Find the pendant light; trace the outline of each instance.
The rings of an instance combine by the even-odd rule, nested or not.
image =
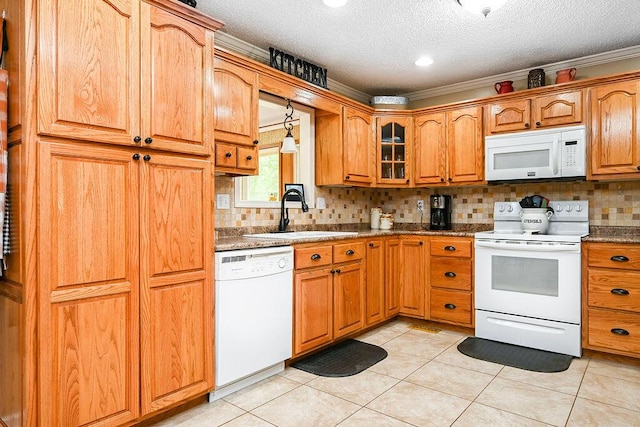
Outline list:
[[[498,9],[504,5],[507,0],[457,0],[458,3],[466,10],[472,13],[482,14],[486,17],[489,13]]]
[[[283,125],[286,130],[287,130],[287,134],[284,139],[280,152],[283,153],[297,153],[297,148],[294,137],[292,135],[291,131],[293,128],[292,120],[294,110],[291,104],[289,99],[287,99],[287,113],[284,115],[286,116]]]

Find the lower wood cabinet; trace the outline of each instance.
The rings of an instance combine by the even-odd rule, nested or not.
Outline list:
[[[464,326],[473,326],[473,262],[472,257],[473,239],[458,237],[438,237],[430,238],[430,267],[429,271],[430,287],[430,309],[429,318],[433,320],[456,324]]]
[[[41,392],[39,403],[39,425],[87,425],[95,423],[118,425],[204,393],[213,388],[213,235],[212,170],[209,159],[58,142],[39,142],[39,190],[38,219],[39,260],[38,323],[38,379]]]
[[[385,271],[385,318],[388,319],[399,314],[401,307],[401,272],[402,268],[401,247],[401,241],[399,237],[391,237],[386,239],[384,243],[385,259],[384,265]]]
[[[386,319],[385,309],[385,240],[382,238],[370,240],[366,242],[366,252],[365,293],[365,326],[370,326],[381,322]]]
[[[365,244],[361,239],[337,243],[320,245],[316,244],[301,245],[294,249],[295,270],[294,279],[294,357],[319,347],[341,337],[357,331],[363,328],[365,321],[365,267],[363,263],[365,255]]]
[[[585,243],[583,247],[583,291],[586,300],[583,304],[583,347],[590,349],[636,357],[640,357],[640,245],[601,243]]]
[[[399,314],[417,317],[424,318],[426,312],[424,307],[428,306],[428,301],[426,273],[428,252],[427,238],[418,236],[402,236],[400,244],[400,257],[401,261],[400,282],[400,307]]]

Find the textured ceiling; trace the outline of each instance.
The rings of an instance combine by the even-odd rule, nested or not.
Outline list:
[[[613,2],[589,0],[508,0],[505,6],[485,17],[467,12],[454,0],[349,0],[344,8],[334,9],[324,6],[321,0],[197,0],[198,9],[225,23],[221,31],[264,50],[274,47],[327,69],[330,79],[369,95],[400,95],[553,63],[628,47],[640,45],[640,0],[617,0]],[[425,68],[414,66],[414,60],[426,55],[434,59],[434,64]]]

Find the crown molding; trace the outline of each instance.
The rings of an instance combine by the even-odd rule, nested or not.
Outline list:
[[[217,31],[215,37],[215,45],[226,50],[240,54],[261,63],[269,65],[270,56],[268,51],[257,47],[222,31]],[[368,105],[369,103],[370,95],[347,86],[328,77],[327,84],[329,89],[349,98]]]
[[[522,80],[528,78],[528,72],[533,68],[544,68],[546,73],[553,73],[559,70],[571,67],[582,68],[601,65],[618,61],[640,57],[640,45],[592,55],[543,65],[530,68],[481,78],[425,90],[397,95],[406,97],[413,101],[470,90],[474,90],[491,86],[497,81],[514,80]],[[265,64],[269,64],[269,52],[221,31],[217,31],[215,37],[215,45],[225,49],[245,56],[249,58]],[[356,101],[369,105],[372,96],[328,78],[329,89]]]
[[[579,68],[591,67],[633,58],[640,57],[640,45],[569,60],[562,61],[534,67],[468,81],[400,95],[407,97],[412,101],[420,100],[470,90],[485,88],[488,86],[492,87],[496,81],[515,80],[513,81],[527,79],[529,71],[534,68],[544,68],[547,73],[554,73],[559,70],[572,67]]]

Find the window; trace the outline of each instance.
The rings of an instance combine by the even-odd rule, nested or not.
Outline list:
[[[286,132],[283,124],[286,111],[286,103],[284,99],[261,93],[259,104],[259,175],[235,178],[235,207],[268,207],[279,208],[281,197],[284,191],[284,185],[294,183],[304,184],[305,192],[305,199],[309,207],[314,207],[315,192],[314,167],[314,113],[313,109],[292,102],[294,109],[293,135],[299,148],[297,154],[281,154],[279,151]],[[300,202],[287,202],[288,206],[293,207],[300,206]]]

